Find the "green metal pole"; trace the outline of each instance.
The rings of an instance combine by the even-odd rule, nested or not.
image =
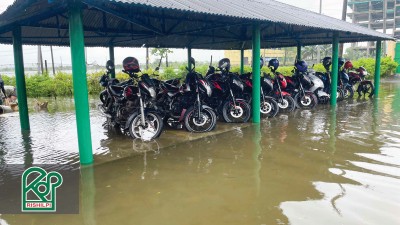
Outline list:
[[[252,91],[252,117],[253,123],[260,123],[260,94],[261,96],[260,89],[260,35],[260,26],[259,24],[255,24],[253,25],[252,34],[252,71],[252,86],[253,84]]]
[[[191,48],[188,48],[188,66],[189,70],[193,69],[191,67],[191,62],[190,64],[191,59],[190,61],[191,57]]]
[[[395,53],[395,59],[394,57],[395,62],[397,62],[399,64],[396,70],[396,74],[400,74],[400,42],[396,42]]]
[[[109,48],[109,52],[110,60],[112,60],[115,65],[114,49],[114,46],[112,45],[110,45]],[[115,66],[114,68],[111,72],[111,77],[114,78],[115,78]]]
[[[374,93],[375,91],[374,95],[376,98],[378,97],[380,85],[380,73],[381,61],[382,45],[382,41],[380,40],[379,39],[376,43],[376,59],[375,68],[374,85],[375,86]]]
[[[22,28],[18,27],[12,31],[13,36],[13,43],[14,59],[15,67],[16,85],[18,96],[18,101],[20,121],[21,130],[30,130],[30,126],[28,108],[27,102],[26,87],[24,70],[23,53],[22,44],[21,29]]]
[[[90,120],[89,113],[88,91],[86,75],[85,53],[84,46],[84,35],[81,11],[81,4],[74,2],[76,3],[71,3],[69,11],[69,28],[70,42],[72,65],[73,84],[76,113],[76,117],[80,160],[81,164],[89,164],[93,163],[92,145],[91,138]]]
[[[301,60],[302,56],[301,58],[301,45],[299,42],[297,45],[297,60]]]
[[[244,74],[244,49],[241,49],[240,52],[240,74]]]
[[[333,37],[332,56],[332,65],[331,84],[330,103],[333,106],[335,106],[337,101],[337,94],[338,74],[339,71],[338,68],[339,46],[339,34],[338,32],[334,32]]]

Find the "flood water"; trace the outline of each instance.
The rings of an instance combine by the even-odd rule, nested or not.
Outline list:
[[[90,101],[93,108],[91,114],[93,148],[96,156],[111,157],[127,151],[137,152],[135,156],[123,158],[81,170],[80,215],[0,215],[0,224],[18,225],[27,224],[131,224],[156,225],[245,224],[268,225],[272,224],[327,225],[348,224],[395,225],[400,224],[400,117],[400,83],[384,83],[381,87],[381,95],[378,102],[362,99],[339,103],[336,111],[327,106],[319,106],[313,110],[298,110],[293,113],[262,121],[261,126],[238,127],[232,131],[158,149],[156,142],[145,143],[134,142],[130,139],[116,134],[103,126],[104,119],[94,108],[96,100]],[[78,164],[78,158],[73,100],[50,101],[49,112],[31,112],[30,117],[32,131],[28,134],[20,134],[18,116],[8,115],[0,118],[0,163],[61,163]],[[178,135],[190,135],[179,131]]]

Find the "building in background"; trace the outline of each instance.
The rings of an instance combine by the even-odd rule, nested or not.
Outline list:
[[[353,11],[346,14],[351,19],[353,23],[356,23],[362,26],[388,34],[392,34],[395,36],[400,36],[400,30],[395,30],[400,27],[400,0],[349,0],[348,5]],[[360,51],[368,57],[375,55],[375,42],[369,42],[367,43],[353,43],[352,48],[357,51]],[[394,58],[395,50],[395,42],[384,42],[383,45],[383,55],[387,55]]]

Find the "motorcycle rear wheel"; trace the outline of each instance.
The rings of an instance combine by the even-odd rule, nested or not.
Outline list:
[[[374,85],[371,83],[367,83],[363,84],[359,84],[358,88],[357,89],[358,95],[360,96],[364,95],[365,97],[368,93],[368,97],[373,97],[374,93]]]
[[[344,98],[347,99],[353,99],[354,95],[354,91],[352,86],[346,86],[344,90],[343,89],[344,94]]]

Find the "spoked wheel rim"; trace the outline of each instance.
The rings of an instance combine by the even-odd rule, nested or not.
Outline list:
[[[273,107],[272,106],[269,102],[265,102],[265,101],[261,103],[260,112],[263,114],[267,114],[271,112]]]
[[[133,122],[133,126],[131,126],[130,132],[137,138],[142,138],[142,135],[146,136],[146,139],[151,139],[155,138],[156,135],[158,130],[159,130],[161,125],[159,120],[158,119],[154,114],[150,113],[145,117],[145,123],[143,126],[141,123],[141,116],[140,114],[135,118]]]
[[[196,132],[200,132],[205,131],[211,128],[213,124],[212,119],[213,117],[209,111],[205,110],[203,110],[201,111],[199,116],[197,117],[195,114],[195,110],[192,110],[188,116],[188,124],[192,130],[193,130]]]

